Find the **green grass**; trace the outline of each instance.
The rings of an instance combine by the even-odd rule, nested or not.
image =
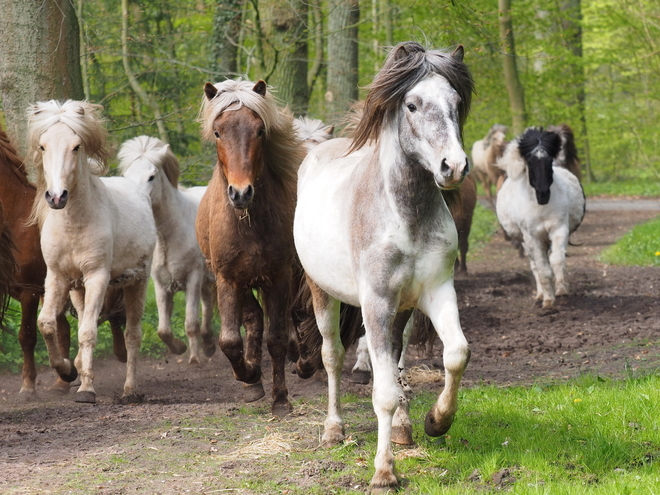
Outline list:
[[[498,228],[498,221],[495,213],[489,209],[477,203],[475,207],[469,238],[469,244],[468,259],[471,254],[475,254],[487,244]]]
[[[582,183],[585,193],[588,197],[605,195],[606,196],[629,196],[652,197],[660,197],[660,181],[656,179],[652,180],[631,180]]]
[[[600,256],[600,260],[606,263],[618,265],[656,266],[660,266],[660,216],[646,223],[635,226],[631,231],[626,234],[614,244],[603,250]]]

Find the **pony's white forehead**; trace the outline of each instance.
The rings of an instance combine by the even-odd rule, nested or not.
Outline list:
[[[433,73],[424,78],[418,83],[408,92],[407,96],[417,96],[425,99],[438,100],[445,100],[449,99],[452,103],[456,104],[459,102],[460,98],[457,91],[453,88],[447,79],[440,75]]]
[[[56,123],[47,128],[39,137],[39,143],[42,144],[55,140],[56,143],[60,142],[65,139],[72,141],[74,140],[81,141],[80,137],[70,126],[63,122],[56,122]]]

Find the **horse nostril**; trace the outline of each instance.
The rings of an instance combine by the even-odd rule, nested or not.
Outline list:
[[[252,198],[254,194],[254,189],[252,185],[248,185],[244,194],[244,198],[246,201],[250,201]]]
[[[466,177],[468,174],[470,170],[470,167],[468,159],[466,158],[465,166],[464,167],[462,173],[462,177]]]
[[[47,192],[46,190],[45,195],[45,199],[48,200],[52,197],[51,196],[48,190]]]
[[[68,198],[68,190],[64,190],[61,195],[60,197],[60,201],[66,201]]]
[[[236,192],[235,188],[231,185],[229,185],[227,190],[229,198],[233,201],[234,200],[235,200],[237,195]]]
[[[440,171],[442,176],[446,177],[450,177],[452,175],[452,171],[445,158],[443,158]]]

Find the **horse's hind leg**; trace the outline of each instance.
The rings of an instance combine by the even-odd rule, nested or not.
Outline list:
[[[372,373],[371,365],[368,350],[367,340],[365,334],[359,338],[356,353],[356,362],[352,369],[350,380],[356,383],[367,384],[370,382]]]
[[[262,347],[264,327],[264,316],[263,311],[252,291],[248,290],[243,297],[243,325],[245,329],[246,340],[245,343],[245,362],[248,373],[247,372],[244,388],[244,401],[251,402],[261,399],[265,394],[261,378]]]
[[[201,296],[202,309],[201,332],[202,344],[204,354],[208,357],[213,356],[217,348],[212,329],[213,314],[216,295],[215,290],[215,282],[206,280],[202,283]]]
[[[457,399],[459,384],[470,357],[470,352],[467,341],[460,326],[456,295],[451,279],[433,293],[427,294],[420,301],[420,309],[428,315],[444,345],[443,359],[445,370],[445,386],[437,401],[427,414],[425,421],[425,432],[430,436],[436,437],[444,434],[449,430],[457,410]]]
[[[185,295],[186,302],[185,317],[185,329],[187,337],[190,351],[189,362],[190,365],[200,365],[200,325],[199,312],[202,281],[199,273],[191,273],[187,281]]]
[[[70,344],[71,337],[70,336],[70,325],[67,319],[64,311],[57,316],[58,338],[62,355],[69,358]],[[71,384],[63,380],[58,375],[56,380],[48,389],[52,391],[63,394],[68,394],[70,389]]]
[[[161,340],[174,355],[182,355],[187,349],[186,344],[182,341],[174,336],[171,326],[171,321],[173,305],[173,299],[174,295],[171,291],[155,278],[154,281],[154,288],[156,297],[158,312],[158,335]]]
[[[35,382],[37,374],[34,353],[37,341],[37,315],[40,296],[36,293],[27,290],[22,292],[20,296],[21,312],[21,323],[18,338],[22,351],[23,356],[22,379],[22,385],[19,393],[24,400],[29,400],[36,396]]]
[[[148,284],[148,280],[139,280],[132,285],[124,287],[124,293],[126,305],[126,319],[125,340],[127,355],[127,368],[123,394],[122,399],[126,400],[130,400],[136,396],[138,390],[136,377],[137,373],[137,364],[142,338],[142,332],[141,321],[144,311]]]
[[[523,232],[523,244],[530,260],[530,265],[536,279],[537,285],[537,292],[536,299],[543,299],[542,308],[547,309],[551,308],[555,299],[553,283],[553,273],[547,255],[547,246],[530,233]]]
[[[409,340],[413,325],[412,310],[397,314],[393,326],[394,334],[402,333],[401,340],[401,349],[398,363],[399,379],[398,377],[399,389],[399,403],[392,420],[392,431],[391,438],[392,442],[402,445],[408,445],[413,444],[412,433],[412,423],[409,416],[409,399],[412,395],[412,390],[408,384],[405,371],[405,358]]]

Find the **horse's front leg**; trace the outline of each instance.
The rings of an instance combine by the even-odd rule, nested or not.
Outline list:
[[[264,307],[267,318],[268,331],[266,332],[268,349],[272,362],[273,382],[272,397],[273,401],[271,413],[275,416],[282,417],[292,412],[292,407],[288,399],[288,391],[286,386],[285,371],[289,334],[292,329],[292,323],[290,311],[291,299],[291,289],[290,285],[291,275],[288,271],[284,275],[273,281],[273,286],[265,290],[263,295]]]
[[[242,290],[234,287],[218,276],[217,285],[217,296],[218,306],[221,318],[221,330],[219,340],[220,348],[230,362],[234,375],[236,379],[249,385],[261,382],[260,358],[261,354],[261,342],[255,335],[259,324],[263,325],[263,318],[258,322],[258,312],[254,305],[259,306],[249,290]],[[246,337],[249,341],[251,337],[254,344],[244,346],[240,331],[245,319]],[[245,302],[252,302],[251,307],[247,308],[244,318],[244,306]],[[258,398],[251,398],[246,395],[245,399],[251,401]],[[263,387],[261,387],[261,396],[263,396]],[[255,363],[255,353],[257,353],[257,360]]]
[[[63,278],[59,277],[50,270],[48,270],[45,282],[45,292],[43,305],[37,320],[38,326],[48,350],[50,366],[54,368],[60,378],[69,383],[74,381],[78,376],[78,372],[76,368],[62,351],[58,334],[58,325],[57,321],[58,317],[62,312],[66,303],[69,293],[69,283]]]
[[[321,356],[328,378],[328,411],[324,426],[324,432],[322,438],[322,446],[331,447],[343,441],[345,433],[344,428],[344,423],[341,417],[340,396],[340,387],[341,373],[345,355],[345,350],[340,339],[340,302],[332,298],[314,283],[308,276],[306,281],[311,289],[314,313],[319,330],[323,339],[321,351]]]
[[[127,355],[127,368],[123,394],[122,398],[126,399],[136,395],[138,389],[137,384],[137,366],[142,338],[142,330],[141,321],[144,311],[148,285],[148,279],[134,281],[136,282],[123,288],[126,304],[126,317],[125,340]]]
[[[103,268],[94,272],[85,274],[84,308],[79,324],[78,336],[79,344],[79,351],[76,360],[80,362],[80,386],[76,394],[75,401],[85,403],[95,403],[96,395],[93,385],[93,354],[97,340],[98,324],[98,319],[102,309],[109,280],[109,272]]]
[[[215,302],[216,298],[215,281],[210,279],[208,274],[205,274],[201,290],[202,317],[201,324],[201,334],[203,350],[204,354],[209,358],[215,354],[217,347],[214,338],[212,325]]]
[[[170,352],[176,355],[182,355],[187,349],[186,343],[174,336],[171,326],[171,320],[173,308],[173,302],[174,294],[168,285],[159,280],[159,276],[154,276],[154,288],[156,299],[158,314],[158,328],[157,332],[160,339],[168,348]]]
[[[555,296],[566,296],[569,292],[569,288],[566,279],[566,251],[569,240],[569,231],[567,226],[562,226],[551,233],[550,238],[551,248],[549,256],[549,262],[553,270],[555,282]]]
[[[547,309],[551,308],[554,302],[555,298],[553,283],[553,273],[548,258],[547,250],[548,246],[531,233],[523,230],[523,242],[525,249],[530,261],[530,266],[535,276],[537,284],[537,291],[536,300],[542,300],[542,308]]]
[[[444,434],[449,430],[457,410],[457,396],[461,378],[470,358],[470,350],[460,324],[456,295],[452,278],[437,289],[424,295],[420,300],[420,308],[431,320],[438,334],[444,345],[443,360],[445,371],[445,386],[437,401],[427,414],[425,422],[425,432],[430,436],[436,437]]]

